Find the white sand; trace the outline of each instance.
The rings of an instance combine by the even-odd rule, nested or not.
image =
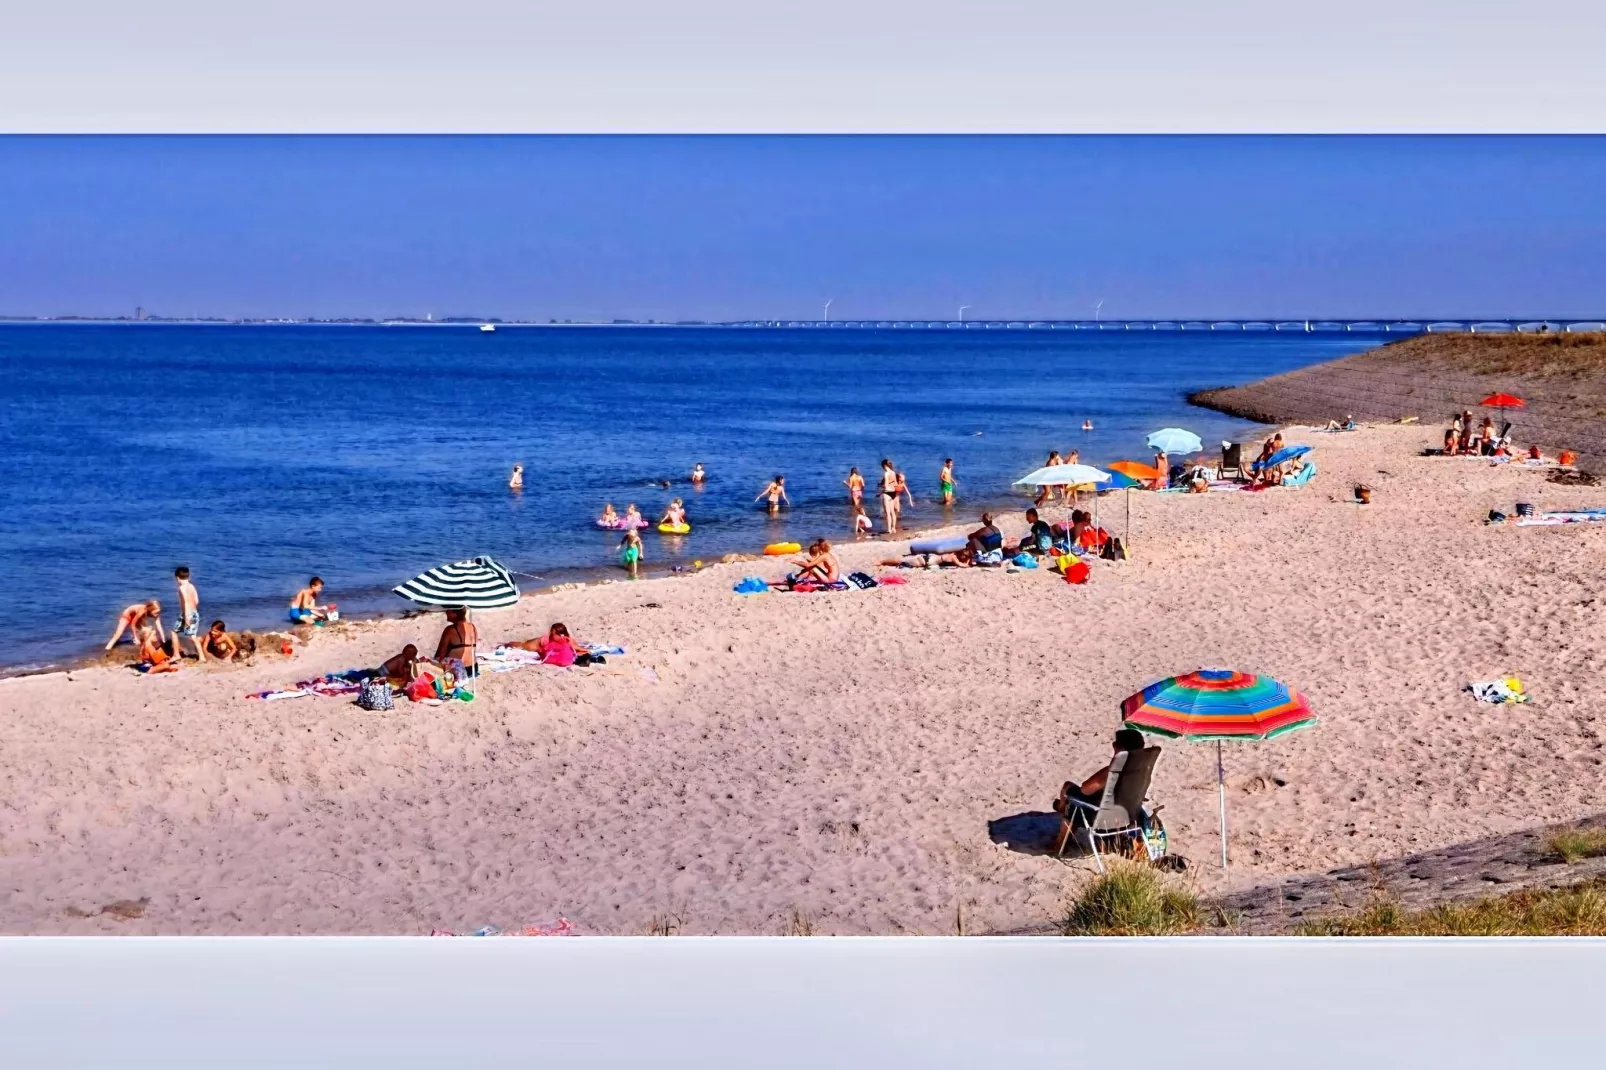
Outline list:
[[[1606,490],[1550,486],[1536,470],[1415,456],[1439,430],[1396,426],[1347,435],[1289,435],[1317,443],[1321,475],[1305,489],[1198,497],[1133,494],[1135,560],[1096,568],[1090,585],[1074,589],[1049,572],[907,572],[908,586],[865,592],[737,598],[729,588],[744,573],[780,576],[777,563],[727,565],[690,577],[558,592],[480,619],[486,639],[532,636],[559,618],[578,636],[630,647],[607,672],[528,670],[488,678],[476,702],[372,714],[334,697],[260,703],[240,696],[325,671],[373,663],[410,640],[432,647],[440,618],[387,622],[243,669],[142,678],[124,669],[98,669],[0,683],[0,930],[16,933],[414,933],[572,918],[583,932],[643,932],[665,917],[686,933],[780,933],[801,916],[822,933],[953,933],[962,908],[967,931],[1004,930],[1052,921],[1088,869],[993,845],[988,820],[1047,807],[1062,780],[1102,764],[1121,698],[1155,678],[1209,664],[1267,673],[1304,691],[1323,720],[1313,730],[1228,750],[1234,887],[1589,814],[1606,791],[1601,574],[1606,527],[1484,527],[1484,512],[1524,499],[1545,508],[1606,504]],[[1213,747],[1169,743],[1153,784],[1174,838],[1204,892],[1218,890]],[[1481,706],[1460,687],[1507,671],[1521,675],[1536,698],[1526,707]],[[75,915],[141,897],[151,901],[141,918]],[[1340,502],[1357,480],[1377,488],[1367,510]],[[886,545],[847,547],[850,566],[889,556]]]

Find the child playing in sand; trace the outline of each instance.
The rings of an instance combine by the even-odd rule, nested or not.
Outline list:
[[[946,458],[939,474],[939,479],[942,503],[945,507],[953,505],[954,489],[955,485],[953,471],[954,462],[952,458]]]
[[[198,593],[191,580],[191,573],[188,567],[181,566],[175,569],[175,578],[178,591],[180,615],[172,631],[172,653],[175,658],[181,656],[179,637],[188,638],[198,660],[205,663],[207,656],[199,635],[199,616]]]
[[[309,579],[308,585],[297,592],[290,603],[289,617],[292,622],[298,624],[314,624],[328,619],[328,607],[320,606],[316,600],[325,585],[319,576],[314,576]]]
[[[205,644],[209,654],[216,659],[225,662],[234,660],[240,653],[239,642],[228,632],[224,621],[218,620],[211,623]]]
[[[768,499],[767,511],[772,517],[780,512],[780,503],[784,500],[789,507],[790,501],[786,494],[784,476],[778,474],[754,500]]]
[[[842,482],[849,488],[850,502],[856,505],[861,502],[865,482],[857,467],[852,467],[847,479]]]
[[[157,639],[157,630],[147,625],[141,628],[137,636],[138,648],[138,661],[140,670],[148,674],[163,673],[177,671],[180,667],[176,653],[171,655]],[[177,643],[176,633],[172,643],[176,649]]]
[[[856,538],[862,539],[869,536],[873,529],[873,524],[862,503],[856,501],[853,505],[853,524]]]
[[[114,633],[105,645],[105,650],[110,651],[126,632],[131,642],[138,646],[139,642],[139,632],[148,625],[154,627],[159,641],[165,643],[166,638],[162,631],[159,615],[161,610],[160,602],[154,598],[146,602],[127,606],[120,616]]]
[[[401,652],[384,662],[377,670],[378,675],[386,678],[397,687],[404,687],[415,677],[418,667],[421,662],[418,649],[415,644],[407,644]]]
[[[633,580],[638,577],[638,564],[644,559],[644,548],[638,530],[631,527],[626,533],[619,546],[621,553],[621,562]]]

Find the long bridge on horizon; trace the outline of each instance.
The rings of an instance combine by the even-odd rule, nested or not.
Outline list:
[[[740,328],[970,330],[1180,331],[1197,332],[1223,331],[1266,332],[1406,334],[1417,333],[1526,333],[1606,331],[1606,319],[1538,318],[1534,319],[1388,320],[1381,319],[1363,320],[1054,320],[1032,319],[991,320],[981,319],[945,320],[903,319],[823,320],[749,320],[709,325]]]

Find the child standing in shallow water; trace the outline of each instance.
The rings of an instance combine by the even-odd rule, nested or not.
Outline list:
[[[638,577],[638,567],[644,555],[643,544],[637,528],[631,528],[626,533],[620,545],[622,563],[633,580]]]
[[[856,505],[861,502],[865,483],[864,479],[856,467],[851,467],[848,478],[843,482],[849,488],[850,501]]]
[[[855,502],[852,507],[853,511],[853,523],[856,537],[861,539],[869,535],[873,529],[873,524],[864,507],[862,502]]]
[[[943,506],[951,506],[953,502],[954,486],[953,466],[954,462],[952,458],[946,458],[940,472],[939,479]]]

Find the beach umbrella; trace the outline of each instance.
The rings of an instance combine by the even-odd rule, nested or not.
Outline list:
[[[1202,668],[1186,675],[1159,680],[1123,701],[1121,708],[1124,727],[1193,742],[1216,742],[1217,751],[1219,817],[1223,871],[1228,867],[1223,743],[1230,741],[1260,741],[1313,725],[1317,719],[1303,696],[1271,678],[1225,669]]]
[[[1495,407],[1500,410],[1502,423],[1506,421],[1506,409],[1511,408],[1525,408],[1524,399],[1508,393],[1498,392],[1484,398],[1479,404],[1485,407]]]
[[[1080,464],[1060,464],[1037,469],[1016,481],[1015,486],[1039,487],[1054,486],[1078,486],[1107,483],[1111,478],[1109,473],[1088,465]]]
[[[508,570],[492,558],[482,557],[440,566],[429,570],[392,589],[394,593],[422,605],[470,610],[506,608],[517,604],[520,593]],[[477,680],[477,656],[476,664],[467,666],[471,681]]]
[[[508,570],[490,557],[480,557],[430,569],[394,588],[394,593],[422,605],[446,608],[484,609],[505,608],[515,605],[519,599],[520,593]]]
[[[1275,452],[1264,462],[1252,462],[1251,468],[1258,471],[1264,468],[1272,468],[1289,461],[1304,456],[1315,448],[1309,445],[1298,445],[1296,446],[1286,446],[1281,450]]]
[[[1179,428],[1165,428],[1148,435],[1147,442],[1149,447],[1163,452],[1169,455],[1176,454],[1184,455],[1197,452],[1202,449],[1202,441],[1196,434]]]
[[[1037,469],[1016,481],[1014,485],[1020,487],[1094,486],[1108,483],[1111,478],[1109,473],[1088,465],[1074,463],[1049,466]],[[1095,513],[1097,509],[1097,499],[1095,498]]]
[[[1134,461],[1120,460],[1110,464],[1108,467],[1112,474],[1111,487],[1125,490],[1125,532],[1123,538],[1125,544],[1130,544],[1130,491],[1136,487],[1146,486],[1148,482],[1161,478],[1158,469],[1153,466]]]

